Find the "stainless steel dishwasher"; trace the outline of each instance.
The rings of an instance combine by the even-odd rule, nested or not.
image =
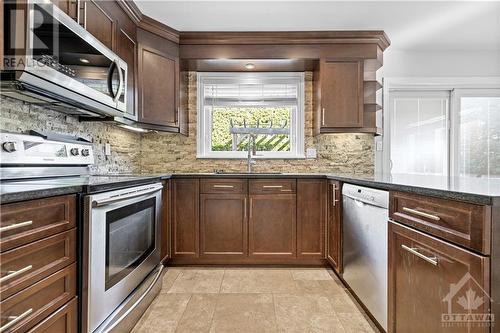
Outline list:
[[[343,197],[343,278],[381,326],[387,331],[387,281],[388,259],[388,211],[389,193],[385,191],[362,187],[344,183],[342,191]]]

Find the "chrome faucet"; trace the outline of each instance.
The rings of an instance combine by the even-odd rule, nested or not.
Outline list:
[[[248,134],[248,142],[247,167],[247,171],[248,173],[252,173],[252,165],[256,163],[256,160],[252,158],[254,157],[252,156],[260,156],[256,154],[256,145],[255,143],[256,135],[252,134]]]

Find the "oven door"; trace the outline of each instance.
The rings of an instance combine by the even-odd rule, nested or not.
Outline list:
[[[86,252],[84,248],[84,264],[83,271],[88,280],[86,294],[84,289],[84,298],[87,314],[87,327],[84,331],[92,332],[116,309],[160,262],[159,254],[161,197],[162,184],[152,184],[94,195],[87,197],[86,204],[89,209],[85,227],[84,245],[89,244]]]

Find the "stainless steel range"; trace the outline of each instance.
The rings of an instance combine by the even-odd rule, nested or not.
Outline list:
[[[80,226],[80,284],[81,328],[82,332],[128,332],[161,288],[162,265],[160,263],[160,221],[162,186],[159,182],[130,186],[130,180],[134,177],[127,176],[128,185],[98,193],[82,193],[80,203],[83,211]],[[110,176],[94,176],[89,174],[89,167],[94,161],[92,144],[75,137],[42,133],[31,135],[0,133],[2,148],[0,154],[2,181],[2,186],[63,184],[84,186],[104,180],[109,183]],[[118,184],[121,177],[115,176]]]

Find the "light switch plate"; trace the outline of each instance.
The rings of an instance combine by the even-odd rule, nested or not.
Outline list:
[[[105,154],[106,156],[110,156],[111,154],[111,147],[109,143],[106,143],[105,146]]]
[[[310,159],[315,159],[317,156],[317,152],[315,148],[310,148],[306,149],[306,157]]]
[[[378,151],[382,151],[383,149],[383,142],[381,141],[377,141],[376,146],[376,150]]]

